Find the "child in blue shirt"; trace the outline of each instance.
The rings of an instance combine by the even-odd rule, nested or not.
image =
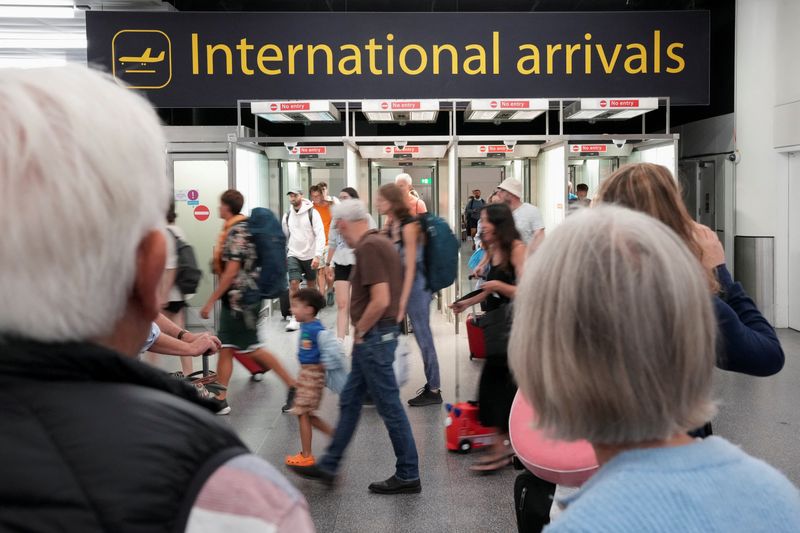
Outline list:
[[[314,414],[319,405],[326,382],[326,370],[322,363],[318,338],[319,332],[326,330],[317,317],[318,312],[325,306],[325,299],[317,289],[305,288],[299,290],[292,300],[291,309],[293,316],[300,323],[298,357],[301,367],[297,380],[296,393],[293,406],[290,412],[298,416],[302,450],[296,455],[286,457],[285,463],[289,466],[301,466],[305,467],[314,465],[315,459],[311,452],[312,428],[315,428],[330,436],[334,434],[331,426]]]

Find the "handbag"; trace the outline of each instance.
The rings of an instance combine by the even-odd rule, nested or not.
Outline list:
[[[477,324],[484,332],[485,345],[487,357],[498,356],[506,357],[512,321],[511,308],[511,304],[505,304],[495,309],[487,312],[477,318]]]

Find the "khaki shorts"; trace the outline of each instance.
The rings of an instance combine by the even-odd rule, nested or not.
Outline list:
[[[296,392],[293,407],[290,412],[296,415],[308,414],[318,409],[321,401],[323,391],[326,381],[326,372],[323,364],[303,364],[297,379]]]

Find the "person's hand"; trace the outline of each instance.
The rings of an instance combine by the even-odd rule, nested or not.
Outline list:
[[[204,354],[207,352],[214,352],[215,345],[211,338],[210,334],[201,334],[196,337],[190,344],[191,352],[192,356],[199,356]]]
[[[312,270],[317,270],[319,266],[320,261],[318,257],[316,257],[312,259],[311,266]]]
[[[702,254],[701,260],[705,269],[712,270],[726,262],[724,249],[717,235],[713,230],[706,226],[698,223],[694,223],[694,235],[697,242],[701,249]]]
[[[402,304],[400,304],[398,308],[397,321],[398,323],[402,322],[405,318],[406,314],[406,305]]]
[[[334,269],[332,266],[328,266],[325,271],[325,275],[326,279],[329,283],[333,283],[334,279]]]
[[[208,303],[203,306],[203,307],[200,312],[200,316],[204,319],[208,319],[210,315],[213,305],[212,303]]]
[[[209,337],[213,345],[212,352],[212,353],[216,353],[217,352],[221,349],[222,345],[221,341],[218,337],[213,335],[209,335]]]
[[[463,302],[454,302],[449,306],[452,311],[456,314],[460,314],[466,307]]]

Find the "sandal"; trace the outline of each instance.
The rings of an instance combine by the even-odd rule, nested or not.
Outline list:
[[[315,459],[313,455],[303,456],[301,452],[293,456],[287,456],[285,459],[285,463],[287,466],[304,467],[309,467],[315,465]]]

